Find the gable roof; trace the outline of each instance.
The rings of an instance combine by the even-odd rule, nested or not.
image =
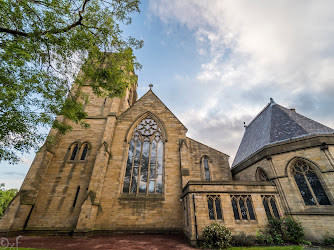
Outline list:
[[[222,152],[207,145],[205,145],[205,144],[195,140],[189,137],[185,137],[192,141],[196,143],[201,144],[201,145],[206,147],[219,153],[224,155],[228,157],[230,157],[230,156]]]
[[[160,99],[152,90],[151,87],[149,91],[148,91],[140,98],[131,106],[121,114],[120,115],[119,117],[123,116],[123,114],[124,114],[128,111],[134,106],[137,105],[146,98],[148,98],[150,94],[151,95],[155,98],[173,115],[176,120],[180,122],[180,124],[186,129],[184,130],[188,130],[185,126],[175,115]]]
[[[311,119],[299,114],[292,109],[291,110],[275,103],[271,97],[269,104],[251,121],[251,122],[246,128],[245,132],[232,165],[233,168],[240,163],[267,145],[313,134],[323,134],[334,133],[334,130]]]

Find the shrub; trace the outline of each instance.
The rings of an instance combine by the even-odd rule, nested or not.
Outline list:
[[[270,245],[275,244],[273,243],[280,244],[275,242],[273,236],[268,233],[264,233],[261,231],[257,231],[257,233],[256,234],[258,243],[263,244]]]
[[[238,235],[234,235],[232,236],[232,240],[231,244],[234,246],[239,247],[245,247],[254,246],[256,242],[256,238],[254,236],[250,235],[246,235],[246,234],[242,232]]]
[[[324,242],[327,246],[328,245],[334,246],[334,236],[332,236],[328,233],[330,232],[326,232],[326,234],[324,238]]]
[[[287,217],[282,219],[284,233],[287,240],[288,241],[293,243],[297,243],[299,244],[303,242],[304,240],[304,231],[302,226],[300,222],[297,221],[291,217]]]
[[[283,240],[285,233],[283,225],[283,219],[277,218],[271,218],[269,221],[269,227],[270,227],[269,231],[269,235],[270,235],[272,239],[272,243],[277,244],[279,245],[284,243],[284,240]]]
[[[203,229],[203,240],[204,238],[203,246],[207,248],[220,249],[228,248],[230,245],[231,239],[232,239],[231,235],[231,231],[222,224],[217,222],[213,222],[213,223],[207,226]]]
[[[271,218],[269,221],[269,230],[266,234],[260,231],[257,232],[257,239],[260,244],[269,244],[267,245],[275,244],[280,245],[286,242],[309,245],[309,242],[304,241],[304,231],[301,223],[297,221],[291,217],[285,218]]]

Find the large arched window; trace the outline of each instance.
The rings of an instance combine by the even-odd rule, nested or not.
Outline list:
[[[292,167],[292,173],[293,175],[302,197],[306,205],[332,205],[328,198],[326,193],[317,175],[313,169],[305,161],[298,160]]]
[[[137,193],[160,194],[163,192],[163,160],[164,146],[162,138],[162,133],[161,129],[155,120],[149,115],[140,122],[134,130],[130,142],[123,189],[123,193]]]

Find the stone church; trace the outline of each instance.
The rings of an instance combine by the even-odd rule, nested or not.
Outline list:
[[[334,130],[299,114],[293,109],[287,109],[271,100],[264,108],[245,128],[245,132],[231,168],[228,155],[187,137],[187,129],[151,89],[137,101],[137,84],[129,87],[124,98],[98,98],[87,83],[80,89],[90,96],[90,102],[84,107],[89,116],[85,120],[91,125],[87,130],[74,123],[72,132],[62,136],[52,129],[50,134],[55,136],[57,142],[52,145],[45,144],[37,154],[17,196],[12,201],[0,223],[0,232],[5,233],[71,235],[84,235],[107,234],[118,232],[183,233],[193,245],[202,238],[202,228],[216,220],[232,230],[233,234],[255,235],[257,230],[265,230],[271,217],[293,216],[303,224],[308,240],[321,241],[326,232],[334,235]]]

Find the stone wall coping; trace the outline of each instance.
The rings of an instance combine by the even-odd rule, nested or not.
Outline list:
[[[189,137],[186,137],[186,138],[195,142],[211,149],[215,151],[228,157],[229,159],[230,156],[225,153],[222,152],[209,146],[204,144]]]
[[[330,215],[334,215],[334,208],[329,206],[320,206],[322,207],[318,207],[310,209],[309,209],[302,211],[292,211],[287,214],[294,215],[308,215],[306,216],[313,215],[322,215],[326,216]]]
[[[248,157],[238,164],[231,169],[233,175],[238,173],[247,168],[253,164],[260,161],[265,158],[271,157],[271,156],[285,153],[298,150],[309,148],[320,147],[324,143],[328,145],[334,145],[334,135],[330,134],[315,134],[310,135],[285,141],[279,142],[265,146]]]
[[[107,117],[103,116],[88,116],[83,119],[107,119]]]
[[[189,181],[185,186],[182,191],[184,191],[190,187],[191,186],[199,185],[202,186],[213,186],[217,185],[221,186],[232,185],[238,186],[236,185],[243,186],[273,186],[273,184],[269,181],[270,182],[260,181],[262,182],[255,181],[257,182],[251,181]]]

